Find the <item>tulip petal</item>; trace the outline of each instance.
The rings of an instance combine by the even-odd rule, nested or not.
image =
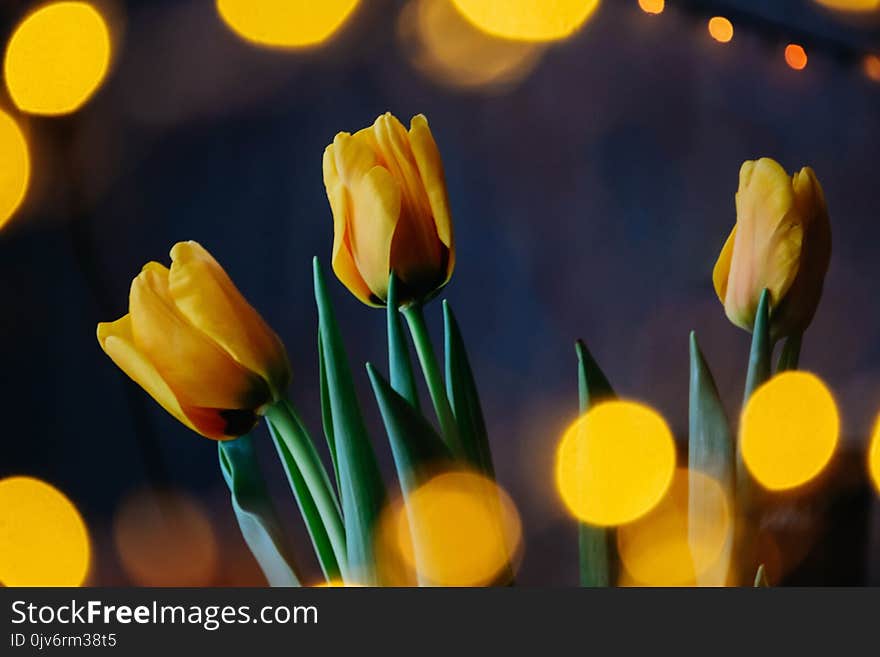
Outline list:
[[[723,247],[713,271],[713,282],[716,293],[720,301],[724,303],[726,297],[736,233],[736,226],[734,226]]]
[[[178,242],[171,250],[172,264],[168,281],[170,294],[178,311],[195,327],[222,347],[240,364],[249,370],[258,374],[268,383],[276,400],[281,397],[289,381],[289,362],[282,342],[253,307],[249,304],[217,261],[198,242]]]
[[[194,425],[185,414],[175,394],[152,364],[135,346],[131,324],[131,317],[127,314],[115,322],[99,323],[97,329],[97,336],[101,347],[104,351],[123,372],[139,385],[169,413],[191,429],[196,430]]]
[[[349,237],[355,262],[364,279],[375,296],[381,299],[386,298],[390,269],[391,248],[401,209],[401,192],[400,187],[389,171],[381,166],[376,166],[370,170],[352,191],[353,198]]]
[[[333,269],[339,279],[358,299],[369,305],[377,306],[371,291],[358,270],[352,254],[348,231],[350,208],[348,193],[337,171],[333,144],[325,149],[323,161],[323,176],[334,223],[334,237],[331,260]]]
[[[409,134],[409,138],[413,155],[425,190],[427,194],[436,225],[438,237],[449,249],[453,250],[453,231],[444,171],[441,157],[425,116],[420,114],[412,118]]]
[[[258,409],[272,399],[268,386],[261,377],[238,363],[208,336],[193,326],[177,308],[170,293],[169,284],[169,270],[158,263],[148,263],[132,283],[129,302],[132,332],[135,345],[153,365],[174,392],[182,407],[196,407],[212,409]]]
[[[794,202],[794,194],[790,179],[782,166],[766,157],[754,163],[746,163],[741,170],[741,184],[736,196],[737,215],[738,219],[725,302],[728,317],[739,326],[750,328],[760,293],[765,288],[770,291],[773,304],[777,304],[786,294],[797,274],[803,241],[803,227]]]

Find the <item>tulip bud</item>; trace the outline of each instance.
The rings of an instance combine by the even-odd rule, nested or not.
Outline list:
[[[713,273],[715,290],[731,322],[749,332],[753,329],[758,303],[763,289],[769,290],[771,301],[771,336],[773,340],[803,332],[811,322],[819,303],[831,253],[831,230],[823,190],[812,169],[807,166],[790,178],[779,164],[771,159],[763,158],[757,161],[746,161],[741,168],[739,189],[736,195],[737,221],[720,254]]]
[[[409,132],[390,112],[378,118],[373,125],[354,134],[339,133],[324,152],[323,177],[334,220],[333,268],[338,278],[355,296],[368,305],[380,306],[385,304],[390,273],[394,272],[400,283],[400,298],[402,305],[425,301],[435,295],[450,280],[455,260],[451,219],[441,158],[425,117],[421,115],[413,117]]]
[[[268,406],[282,396],[290,377],[289,362],[282,342],[243,297],[224,270],[206,250],[194,241],[175,244],[171,252],[172,264],[170,270],[159,263],[149,262],[131,284],[128,314],[115,322],[98,324],[97,335],[101,347],[120,368],[181,422],[204,436],[218,440],[232,438],[248,433]]]

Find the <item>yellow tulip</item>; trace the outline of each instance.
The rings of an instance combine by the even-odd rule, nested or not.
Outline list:
[[[324,180],[334,220],[333,267],[338,278],[358,298],[369,305],[380,306],[385,303],[390,273],[394,272],[401,284],[399,297],[403,305],[426,300],[437,293],[450,279],[455,261],[452,225],[441,157],[425,117],[421,115],[413,117],[409,131],[389,112],[378,118],[373,125],[354,134],[339,133],[325,151],[323,161]]]
[[[241,294],[221,266],[200,244],[191,241],[176,244],[171,251],[171,269],[155,262],[149,262],[131,284],[128,313],[116,322],[98,324],[97,336],[102,349],[121,369],[182,423],[204,436],[218,440],[240,436],[250,431],[267,407],[282,396],[290,378],[290,369],[284,346],[276,335]]]
[[[831,229],[823,190],[812,169],[806,166],[790,178],[781,165],[768,157],[742,164],[736,201],[737,221],[720,254],[713,273],[715,290],[731,322],[748,331],[752,330],[761,293],[766,288],[771,296],[771,336],[773,340],[803,332],[811,322],[819,303],[831,253]]]

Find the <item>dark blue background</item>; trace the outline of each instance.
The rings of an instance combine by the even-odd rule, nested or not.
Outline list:
[[[96,539],[96,583],[126,583],[112,551],[110,524],[119,499],[154,475],[134,432],[138,422],[144,440],[158,440],[171,483],[203,498],[225,534],[224,551],[242,553],[211,442],[189,432],[147,400],[147,422],[133,420],[124,385],[95,342],[95,324],[125,313],[129,282],[146,260],[165,260],[174,241],[195,238],[211,250],[286,342],[294,366],[293,397],[317,431],[319,424],[311,255],[328,262],[333,229],[321,177],[321,154],[337,131],[362,128],[387,109],[404,119],[424,111],[443,153],[455,223],[459,265],[446,294],[458,313],[482,391],[499,477],[520,507],[527,533],[521,582],[570,585],[576,582],[575,533],[554,493],[552,463],[555,441],[577,410],[573,339],[584,337],[620,392],[659,408],[683,442],[687,427],[687,331],[695,328],[733,417],[741,393],[749,336],[728,324],[711,286],[711,267],[735,219],[733,200],[741,161],[767,155],[791,170],[811,164],[825,187],[833,225],[834,253],[823,302],[805,342],[802,364],[825,378],[840,401],[847,445],[860,455],[880,405],[880,173],[880,88],[840,52],[880,46],[878,23],[844,23],[806,1],[674,3],[659,18],[641,13],[635,1],[607,0],[589,25],[569,41],[550,48],[529,78],[505,93],[456,92],[425,79],[408,62],[394,34],[399,2],[368,1],[327,47],[300,53],[266,52],[246,45],[222,26],[210,1],[127,1],[117,60],[108,83],[80,115],[65,121],[21,118],[33,146],[34,182],[27,204],[0,236],[0,397],[3,401],[1,475],[27,473],[55,483],[80,505]],[[333,280],[331,285],[380,458],[390,476],[390,456],[360,364],[369,359],[384,364],[384,315],[361,305]],[[756,13],[762,20],[738,26],[734,41],[725,47],[711,41],[705,29],[705,6]],[[805,72],[786,68],[780,29],[817,40]],[[860,526],[853,543],[823,559],[865,561],[870,547]],[[286,514],[296,518],[268,444],[265,462]],[[6,1],[4,35],[30,3]],[[226,575],[218,581],[260,581],[247,561],[244,575]],[[427,310],[439,337],[439,305]],[[309,546],[292,519],[302,555]]]

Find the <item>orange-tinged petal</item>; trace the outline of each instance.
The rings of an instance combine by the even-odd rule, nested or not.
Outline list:
[[[384,300],[387,294],[387,287],[391,269],[390,263],[391,247],[401,210],[401,189],[388,170],[380,166],[376,166],[369,171],[351,192],[352,203],[351,231],[349,235],[351,250],[357,267],[373,294]]]
[[[377,163],[377,155],[367,139],[360,133],[354,136],[347,133],[338,133],[334,139],[332,146],[332,152],[335,163],[335,170],[339,178],[346,187],[350,189],[358,183]]]
[[[325,186],[333,217],[334,227],[334,237],[331,260],[332,267],[340,281],[361,301],[370,305],[377,305],[369,287],[358,270],[352,254],[349,238],[349,218],[351,210],[348,193],[337,171],[333,144],[325,149],[323,161],[323,174]]]
[[[736,233],[736,226],[734,226],[724,245],[713,270],[713,282],[716,293],[720,301],[724,303],[726,295]]]
[[[281,340],[243,296],[217,261],[198,242],[178,242],[171,250],[172,263],[168,280],[170,295],[177,309],[191,324],[218,344],[240,364],[261,376],[268,384],[276,400],[282,396],[291,376],[287,354]]]
[[[196,430],[184,412],[174,393],[153,365],[135,346],[132,332],[130,315],[127,314],[117,321],[97,324],[97,337],[101,347],[104,351],[123,372],[139,385],[169,413],[191,429]]]
[[[175,394],[183,408],[194,407],[217,409],[258,409],[272,399],[268,386],[262,378],[237,362],[207,335],[194,327],[176,307],[169,289],[169,270],[158,263],[149,263],[132,283],[129,301],[132,333],[136,347],[154,366]]]

